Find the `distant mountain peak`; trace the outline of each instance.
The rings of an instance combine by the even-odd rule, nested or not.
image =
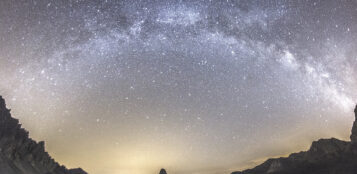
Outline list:
[[[166,170],[165,169],[161,169],[159,174],[167,174]]]
[[[351,136],[351,142],[342,141],[335,138],[327,139],[322,139],[313,142],[308,151],[304,152],[294,153],[285,158],[279,158],[269,159],[254,168],[239,172],[234,172],[231,174],[356,174],[357,168],[357,105],[354,111],[356,119],[353,124]]]

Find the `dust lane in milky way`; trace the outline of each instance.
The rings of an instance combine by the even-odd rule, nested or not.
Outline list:
[[[350,114],[357,99],[357,50],[357,2],[351,0],[335,1],[248,1],[242,0],[212,1],[89,1],[1,0],[0,5],[0,94],[6,97],[13,113],[31,133],[31,137],[40,140],[45,140],[47,149],[60,162],[70,167],[80,166],[93,174],[129,173],[134,174],[156,173],[163,167],[172,173],[222,173],[251,166],[267,157],[283,155],[307,148],[311,141],[319,137],[335,137],[347,140],[354,115]]]

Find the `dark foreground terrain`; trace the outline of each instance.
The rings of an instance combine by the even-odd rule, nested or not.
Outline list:
[[[317,141],[313,142],[309,150],[305,152],[294,153],[285,158],[269,159],[262,164],[252,169],[250,169],[240,172],[234,172],[231,174],[357,174],[357,125],[356,120],[353,125],[351,137],[351,141],[349,142],[339,140],[334,138],[328,139],[321,139]],[[355,110],[355,116],[357,120],[357,106]]]
[[[58,164],[45,150],[44,146],[44,142],[36,142],[29,138],[29,133],[25,129],[21,128],[21,125],[18,120],[11,117],[10,110],[6,108],[4,99],[0,95],[0,174],[88,174],[79,168],[75,169],[68,169],[65,167]]]

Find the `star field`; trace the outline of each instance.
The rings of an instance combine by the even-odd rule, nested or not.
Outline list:
[[[221,1],[210,0],[204,1],[139,1],[29,0],[1,0],[0,5],[0,94],[6,98],[14,116],[18,118],[34,139],[46,141],[46,148],[59,162],[69,166],[80,166],[92,174],[153,174],[163,167],[170,173],[228,173],[234,170],[250,167],[268,157],[285,155],[295,151],[305,150],[313,139],[332,136],[347,140],[353,117],[352,111],[357,98],[357,41],[357,3],[352,0],[334,1],[330,0],[266,1],[231,0]]]

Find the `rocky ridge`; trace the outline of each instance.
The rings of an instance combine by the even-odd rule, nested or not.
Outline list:
[[[231,174],[356,174],[357,172],[357,107],[356,105],[355,114],[356,119],[354,122],[352,129],[351,142],[343,141],[334,138],[328,139],[321,139],[317,141],[313,142],[309,150],[305,152],[294,153],[285,158],[279,158],[269,159],[260,165],[254,168],[239,172],[234,172]]]
[[[11,117],[10,110],[6,108],[5,100],[0,96],[0,173],[3,174],[88,174],[80,168],[74,169],[67,169],[66,167],[59,164],[45,151],[45,144],[43,141],[37,142],[29,138],[29,132],[22,128],[18,120]]]

